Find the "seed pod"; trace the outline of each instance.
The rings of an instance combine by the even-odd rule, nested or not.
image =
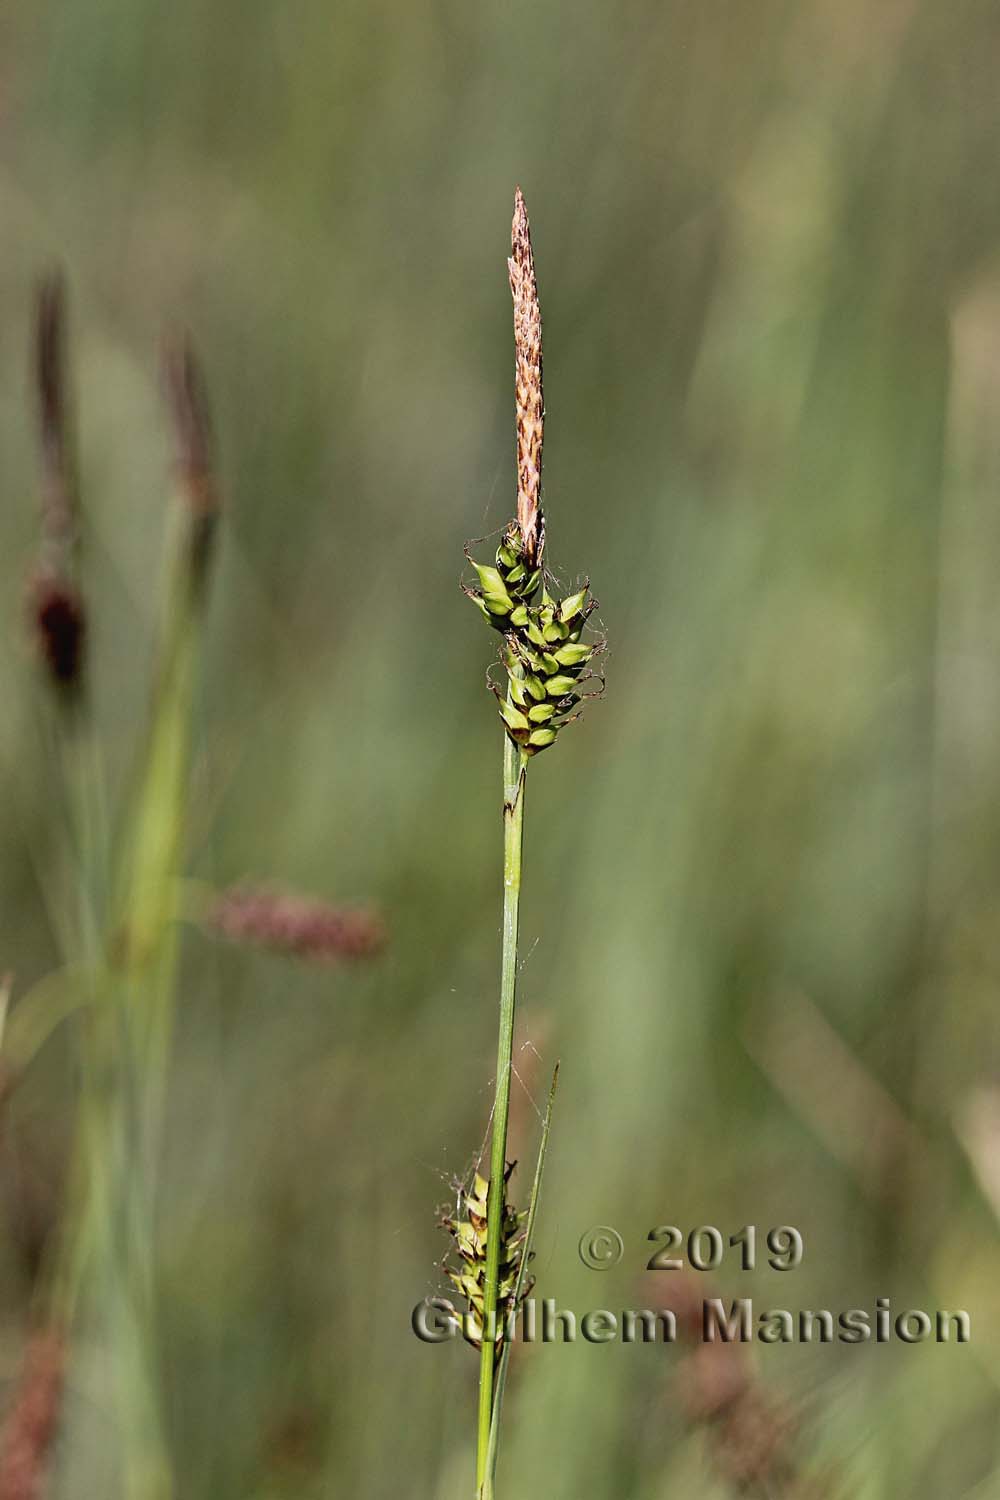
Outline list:
[[[587,587],[565,599],[559,604],[559,617],[562,622],[567,623],[576,617],[584,614],[587,605],[589,590]]]
[[[556,729],[550,726],[533,730],[528,739],[528,746],[535,751],[548,747],[555,741],[557,733]]]
[[[593,647],[582,643],[569,643],[553,654],[560,667],[580,666],[587,662],[593,654]]]
[[[500,714],[509,730],[516,733],[525,731],[529,729],[529,721],[526,715],[519,710],[514,703],[507,699],[500,702]]]

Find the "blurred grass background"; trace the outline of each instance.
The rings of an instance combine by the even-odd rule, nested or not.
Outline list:
[[[36,275],[54,261],[70,275],[99,722],[113,786],[126,785],[147,701],[169,465],[155,354],[164,320],[193,328],[213,391],[227,504],[191,786],[193,869],[218,885],[260,876],[384,910],[392,945],[375,965],[329,972],[186,938],[158,1235],[167,1408],[180,1492],[186,1496],[469,1495],[477,1360],[466,1348],[427,1349],[409,1331],[412,1304],[440,1285],[435,1210],[483,1140],[490,1100],[498,955],[500,729],[482,681],[492,642],[458,591],[462,541],[502,525],[513,504],[512,345],[505,262],[513,184],[522,182],[532,220],[546,337],[546,493],[552,566],[591,575],[611,641],[607,697],[530,775],[521,1006],[526,1083],[543,1093],[546,1061],[564,1060],[538,1244],[538,1291],[579,1310],[668,1299],[641,1277],[653,1224],[798,1225],[807,1253],[794,1274],[719,1272],[710,1290],[786,1307],[968,1307],[973,1345],[755,1349],[760,1386],[794,1413],[802,1463],[858,1497],[1000,1494],[997,1223],[1000,918],[1000,201],[993,184],[1000,129],[1000,20],[984,0],[849,0],[490,4],[149,0],[13,1],[0,20],[0,426],[6,499],[0,510],[1,961],[22,991],[57,963],[53,919],[64,868],[20,603],[35,547],[38,480],[26,355]],[[715,1433],[685,1420],[683,1350],[579,1346],[526,1350],[513,1378],[500,1484],[523,1496],[728,1495]],[[55,1039],[11,1102],[3,1133],[0,1378],[14,1379],[30,1297],[23,1242],[56,1202],[73,1086],[72,1035]],[[53,1493],[108,1494],[115,1440],[104,1386],[90,1375],[72,1384]],[[575,1245],[592,1222],[618,1226],[627,1256],[604,1277],[582,1268]],[[529,1159],[538,1117],[523,1097],[513,1145]]]

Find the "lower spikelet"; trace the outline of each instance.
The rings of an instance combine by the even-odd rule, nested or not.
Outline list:
[[[459,1258],[457,1267],[445,1263],[443,1268],[452,1284],[467,1303],[468,1313],[462,1320],[464,1336],[477,1349],[481,1348],[484,1334],[485,1279],[487,1252],[487,1211],[489,1183],[476,1171],[471,1189],[460,1188],[456,1213],[442,1218],[441,1225],[452,1235]],[[524,1250],[524,1225],[528,1214],[515,1210],[505,1199],[498,1269],[497,1311],[495,1336],[497,1360],[501,1352],[507,1320],[517,1309],[514,1298]],[[505,1188],[515,1165],[511,1161],[504,1175]],[[529,1293],[530,1285],[524,1284],[519,1302]]]

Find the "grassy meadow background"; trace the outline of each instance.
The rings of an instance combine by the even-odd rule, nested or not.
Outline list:
[[[528,776],[518,1072],[536,1101],[557,1055],[563,1067],[538,1239],[538,1292],[578,1311],[669,1303],[670,1277],[643,1274],[653,1225],[798,1225],[806,1250],[798,1271],[742,1273],[732,1258],[697,1290],[786,1307],[968,1308],[972,1345],[760,1347],[750,1351],[759,1408],[787,1420],[796,1473],[768,1494],[985,1500],[1000,1493],[1000,372],[1000,17],[986,0],[494,3],[280,0],[11,0],[0,19],[0,966],[15,973],[14,1002],[55,966],[66,862],[22,600],[37,545],[38,466],[28,356],[37,275],[55,262],[69,277],[97,715],[113,793],[128,789],[149,696],[171,458],[156,362],[164,324],[191,329],[210,382],[225,502],[189,793],[189,869],[220,888],[251,877],[382,910],[391,942],[375,962],[320,969],[186,932],[156,1233],[163,1383],[178,1495],[193,1500],[471,1495],[477,1359],[466,1347],[426,1348],[409,1331],[413,1303],[440,1285],[438,1210],[482,1143],[491,1099],[499,944],[501,730],[483,678],[494,642],[459,591],[463,541],[499,528],[513,508],[512,334],[505,262],[515,181],[530,209],[545,329],[547,559],[566,581],[589,573],[610,639],[607,695]],[[580,1345],[524,1350],[511,1376],[500,1490],[548,1500],[720,1500],[736,1491],[727,1429],[693,1421],[689,1350]],[[6,1107],[0,1151],[0,1388],[12,1390],[33,1298],[25,1248],[57,1214],[73,1116],[74,1028],[56,1033]],[[71,1375],[51,1494],[117,1496],[115,1413],[99,1349]],[[594,1223],[619,1228],[625,1260],[602,1275],[579,1263],[578,1238]],[[513,1148],[526,1196],[538,1111],[516,1086]]]

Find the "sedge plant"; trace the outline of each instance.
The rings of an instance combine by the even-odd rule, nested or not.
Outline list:
[[[174,1486],[163,1421],[156,1341],[153,1238],[155,1188],[176,982],[191,721],[202,639],[209,566],[218,509],[205,400],[192,352],[184,340],[168,348],[164,362],[165,386],[175,439],[177,498],[153,695],[146,737],[122,832],[112,836],[88,679],[86,609],[79,581],[80,517],[65,351],[65,294],[59,277],[45,282],[39,301],[36,365],[43,455],[42,553],[30,597],[33,628],[52,693],[54,742],[67,809],[78,920],[66,937],[61,990],[35,990],[19,1005],[6,1057],[26,1063],[51,1026],[68,1013],[77,1021],[80,1091],[68,1203],[43,1296],[48,1333],[64,1348],[84,1301],[98,1305],[117,1377],[122,1488],[130,1500],[168,1500]]]
[[[553,1076],[529,1207],[521,1214],[508,1203],[506,1190],[512,1168],[506,1159],[515,1011],[526,775],[533,758],[554,745],[562,728],[578,716],[588,680],[595,680],[591,662],[604,643],[584,634],[596,604],[587,584],[561,598],[551,593],[544,563],[545,525],[540,497],[544,416],[541,319],[528,219],[520,188],[515,195],[509,276],[514,311],[517,484],[516,515],[504,529],[492,564],[472,562],[478,581],[465,591],[500,638],[501,685],[493,684],[504,729],[502,796],[504,838],[502,947],[498,1042],[488,1179],[476,1173],[455,1217],[444,1220],[457,1245],[459,1263],[448,1275],[469,1306],[465,1334],[480,1350],[477,1432],[477,1497],[493,1500],[501,1410],[511,1340],[508,1332],[528,1286],[526,1278],[556,1082]]]
[[[156,1209],[172,1035],[177,1007],[181,925],[187,919],[236,942],[258,941],[308,959],[366,958],[379,950],[385,935],[374,913],[339,909],[266,889],[216,894],[186,879],[193,726],[220,503],[209,414],[201,376],[188,340],[177,337],[165,348],[164,380],[175,458],[167,568],[150,707],[138,762],[117,832],[110,817],[90,684],[87,605],[81,583],[81,512],[66,353],[66,298],[60,277],[48,277],[41,289],[36,320],[35,367],[42,463],[41,548],[28,593],[30,624],[47,692],[42,695],[43,722],[66,828],[73,918],[57,924],[64,965],[20,997],[6,1021],[8,986],[0,982],[0,1104],[6,1080],[18,1080],[57,1026],[72,1021],[80,1081],[67,1200],[38,1291],[37,1327],[28,1343],[21,1380],[0,1435],[0,1500],[40,1493],[58,1419],[69,1347],[84,1320],[98,1330],[115,1374],[120,1490],[126,1500],[170,1500],[177,1491],[165,1420],[157,1330]]]

